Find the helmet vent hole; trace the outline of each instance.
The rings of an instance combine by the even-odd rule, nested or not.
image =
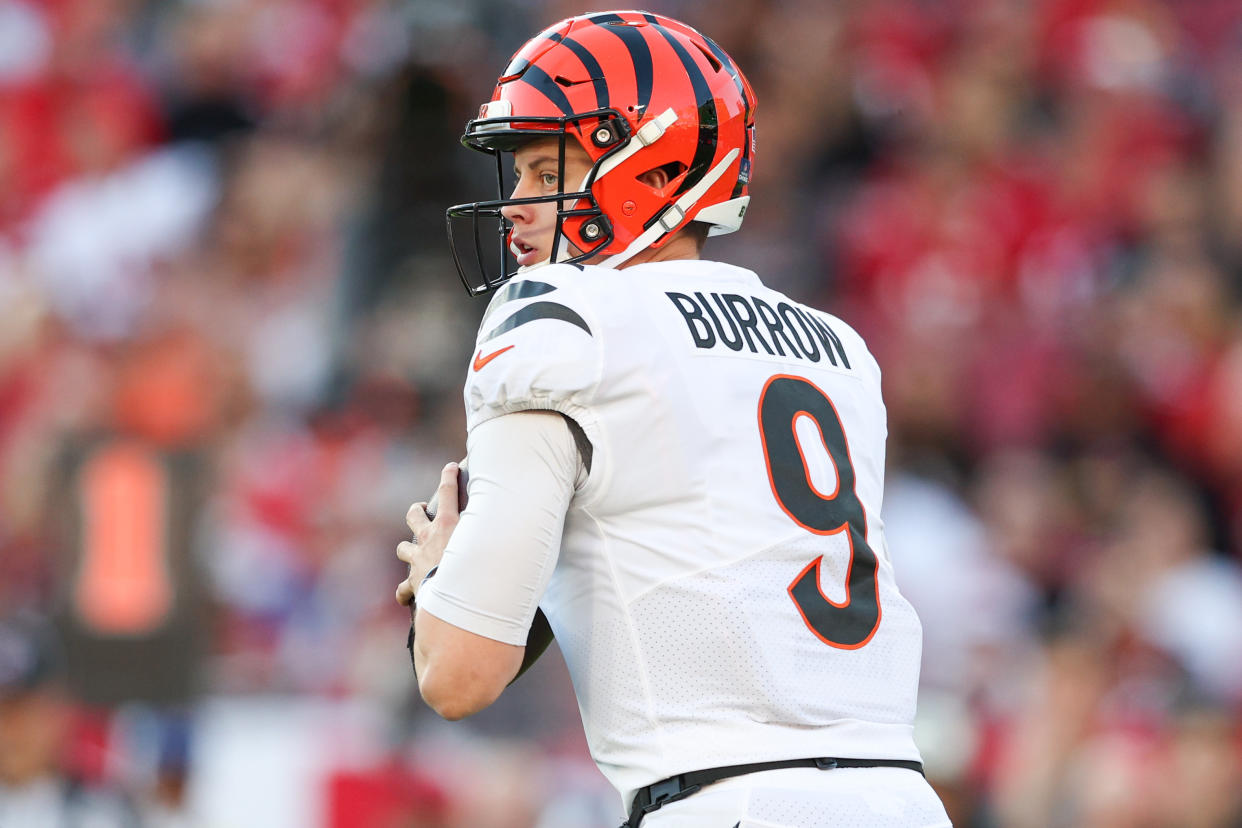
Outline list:
[[[695,40],[694,44],[709,62],[715,72],[719,72],[723,69],[722,64],[717,57],[713,54],[702,44],[696,41]]]

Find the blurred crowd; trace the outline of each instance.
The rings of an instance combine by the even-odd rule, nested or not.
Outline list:
[[[408,616],[393,600],[405,507],[429,494],[442,464],[465,453],[460,388],[481,305],[461,293],[442,233],[445,205],[493,195],[489,163],[456,143],[510,53],[548,22],[589,9],[558,0],[0,0],[0,618],[0,758],[0,810],[0,816],[90,803],[91,825],[574,828],[615,823],[620,804],[589,763],[563,667],[551,656],[479,719],[447,727],[417,703],[404,642]],[[924,618],[925,649],[917,740],[956,824],[968,828],[1238,828],[1242,817],[1242,0],[666,0],[645,5],[702,27],[743,66],[759,96],[757,168],[745,230],[709,242],[706,255],[755,268],[769,284],[845,318],[866,336],[884,371],[890,430],[885,522],[899,583]]]

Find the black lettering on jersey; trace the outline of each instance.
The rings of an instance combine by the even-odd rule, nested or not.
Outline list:
[[[825,354],[834,366],[838,365],[837,355],[846,369],[851,367],[840,339],[828,325],[813,314],[801,309],[797,309],[798,313],[807,321],[814,332],[823,348]]]
[[[786,302],[782,302],[777,305],[777,310],[788,329],[796,340],[805,358],[813,362],[818,362],[820,358],[820,351],[815,342],[815,338],[805,318],[801,316],[793,306]],[[798,331],[799,326],[805,334],[805,341]]]
[[[769,356],[776,354],[763,338],[758,329],[758,315],[744,297],[734,294],[724,294],[724,299],[728,304],[732,314],[739,324],[746,339],[747,346],[751,352],[758,353],[751,336],[752,333]],[[741,308],[745,311],[744,317]]]
[[[522,325],[541,319],[549,319],[563,321],[579,327],[589,335],[593,335],[586,321],[572,309],[562,304],[549,301],[539,301],[521,308],[504,322],[477,341],[481,344]]]
[[[707,323],[702,310],[694,299],[684,294],[672,292],[665,292],[685,320],[694,343],[697,348],[710,348],[714,346],[716,341],[711,326]]]
[[[726,336],[720,320],[712,309],[710,304],[701,292],[696,292],[696,297],[706,312],[711,318],[716,330],[720,342],[732,350],[739,351],[743,348],[742,336],[734,320],[723,303],[719,294],[711,294],[720,310],[721,314],[728,323],[733,338]]]
[[[755,354],[763,352],[772,356],[789,357],[816,363],[824,356],[835,366],[851,367],[841,339],[828,324],[807,309],[782,301],[775,308],[763,299],[735,294],[704,293],[700,291],[692,295],[676,292],[665,292],[684,320],[695,348],[712,349],[721,344],[735,353],[746,349]],[[760,325],[767,331],[768,340],[761,331]]]
[[[784,352],[777,337],[784,341],[792,356],[803,358],[803,354],[786,333],[782,324],[775,311],[770,305],[756,297],[752,300],[759,315],[762,319],[779,354],[783,356]]]

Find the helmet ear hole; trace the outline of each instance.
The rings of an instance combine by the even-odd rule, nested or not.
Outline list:
[[[688,169],[687,165],[679,161],[674,161],[667,164],[653,168],[637,176],[637,180],[647,185],[661,195],[673,185],[678,183]]]

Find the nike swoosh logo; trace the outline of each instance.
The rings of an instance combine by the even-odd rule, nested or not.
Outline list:
[[[497,357],[516,346],[510,345],[495,351],[484,357],[481,348],[478,352],[473,362],[473,369],[476,373]]]

